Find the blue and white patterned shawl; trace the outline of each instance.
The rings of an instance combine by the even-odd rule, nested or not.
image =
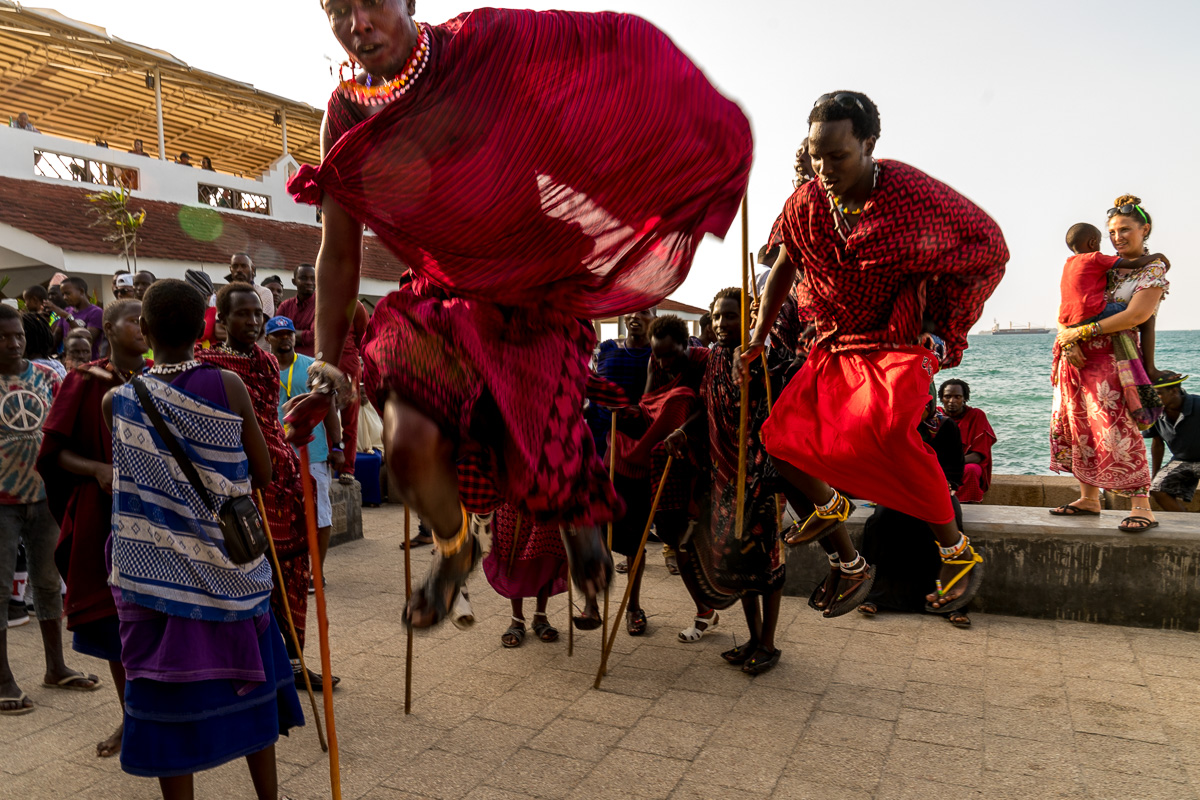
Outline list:
[[[212,621],[234,621],[260,615],[268,611],[273,570],[263,557],[242,566],[230,562],[219,524],[185,476],[148,419],[131,384],[118,388],[113,399],[113,478],[112,584],[121,590],[123,599],[173,616]],[[246,495],[251,491],[248,460],[243,449],[241,417],[161,381],[147,378],[145,383],[161,416],[194,464],[217,509],[230,497]]]

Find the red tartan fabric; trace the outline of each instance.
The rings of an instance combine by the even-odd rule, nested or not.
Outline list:
[[[459,297],[507,305],[547,307],[580,319],[610,316],[654,305],[683,283],[703,234],[724,235],[737,212],[752,160],[752,138],[748,120],[736,104],[721,95],[664,33],[638,17],[621,14],[479,9],[432,29],[430,62],[411,90],[377,115],[359,123],[337,93],[329,104],[330,133],[336,141],[318,169],[305,165],[288,185],[299,201],[317,203],[326,192],[353,217],[367,226],[412,270]]]
[[[259,426],[265,438],[272,462],[273,476],[271,484],[262,492],[270,534],[276,545],[283,574],[278,576],[272,602],[278,619],[285,620],[284,611],[279,603],[278,590],[282,587],[288,594],[294,621],[302,641],[307,607],[308,572],[307,541],[299,477],[299,461],[296,451],[283,439],[283,430],[278,418],[279,388],[279,368],[276,358],[256,345],[249,356],[237,355],[219,348],[196,351],[197,360],[235,373],[240,377],[248,390]]]
[[[818,347],[780,395],[759,434],[768,453],[832,485],[853,497],[864,498],[928,522],[939,524],[955,519],[946,479],[932,448],[921,439],[918,426],[929,399],[930,380],[937,370],[936,357],[926,349],[914,346],[901,349],[833,354]]]
[[[503,501],[514,505],[528,518],[555,525],[607,522],[620,507],[581,412],[595,340],[592,325],[548,308],[508,308],[464,298],[451,298],[419,278],[406,288],[381,300],[370,323],[364,346],[364,380],[369,397],[379,406],[393,390],[460,444],[458,471],[461,501],[474,513],[488,513]]]
[[[877,350],[917,344],[925,318],[947,345],[946,368],[958,365],[967,346],[967,334],[982,312],[983,305],[1003,277],[1009,252],[999,227],[986,213],[949,187],[909,165],[897,161],[880,160],[877,185],[848,241],[844,243],[835,228],[826,194],[817,180],[798,188],[784,206],[783,241],[791,258],[806,274],[796,289],[800,318],[814,321],[817,329],[817,345],[832,352]]]

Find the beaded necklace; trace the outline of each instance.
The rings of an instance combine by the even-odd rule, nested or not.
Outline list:
[[[849,208],[837,197],[827,190],[827,196],[834,222],[835,231],[839,234],[844,243],[848,241],[849,236],[853,229],[847,217],[856,217],[862,214],[865,207],[853,210]],[[873,193],[876,186],[880,170],[880,164],[874,161],[871,192]]]
[[[419,24],[419,36],[406,65],[397,76],[388,81],[376,85],[372,76],[368,72],[365,77],[365,85],[359,84],[355,78],[345,79],[339,69],[339,77],[344,78],[339,82],[338,91],[360,105],[369,106],[380,106],[385,105],[405,94],[412,87],[427,65],[430,53],[430,33],[425,26]]]
[[[198,360],[193,359],[172,364],[165,364],[152,366],[147,370],[148,374],[157,375],[169,375],[182,373],[202,365]]]

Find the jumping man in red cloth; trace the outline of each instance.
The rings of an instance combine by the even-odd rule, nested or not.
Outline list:
[[[966,346],[966,335],[1002,276],[1009,254],[999,227],[983,211],[944,184],[903,163],[872,158],[880,127],[878,109],[865,94],[843,91],[821,96],[810,113],[810,154],[819,179],[799,187],[786,204],[783,217],[783,249],[769,279],[762,305],[764,321],[774,320],[801,268],[806,276],[797,289],[800,315],[815,321],[817,335],[808,362],[783,391],[762,431],[763,442],[783,475],[818,506],[790,543],[822,537],[854,508],[832,485],[929,522],[941,549],[943,567],[935,591],[927,596],[930,610],[950,611],[966,605],[977,590],[982,574],[982,561],[956,526],[947,485],[933,451],[920,440],[917,426],[929,398],[930,382],[940,367],[956,367]],[[741,363],[759,358],[770,325],[760,324]],[[946,342],[942,361],[928,348],[933,334]]]
[[[749,123],[735,104],[723,97],[661,31],[633,15],[480,9],[436,27],[415,22],[415,0],[322,0],[333,32],[362,72],[341,84],[327,106],[321,167],[304,166],[289,185],[299,200],[322,205],[324,236],[317,264],[316,362],[310,374],[310,393],[287,412],[300,442],[346,385],[339,363],[360,274],[365,225],[416,274],[411,285],[380,302],[363,341],[367,397],[384,411],[387,458],[405,499],[433,529],[439,554],[426,585],[415,593],[406,617],[415,627],[439,623],[480,554],[483,530],[470,519],[508,501],[528,520],[560,527],[575,579],[588,600],[604,589],[612,566],[597,527],[620,509],[581,412],[594,336],[589,320],[653,306],[683,282],[702,235],[726,233],[746,186],[752,151]]]

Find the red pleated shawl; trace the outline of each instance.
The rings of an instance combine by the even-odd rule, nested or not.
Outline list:
[[[508,305],[550,304],[583,319],[610,316],[653,305],[674,291],[685,278],[702,234],[724,235],[738,211],[752,161],[752,136],[748,120],[659,29],[632,14],[480,9],[431,29],[431,59],[413,89],[373,117],[340,131],[334,121],[347,102],[336,92],[330,102],[330,134],[337,139],[318,168],[304,165],[288,186],[298,201],[318,205],[324,192],[371,230],[413,271],[455,295]]]

